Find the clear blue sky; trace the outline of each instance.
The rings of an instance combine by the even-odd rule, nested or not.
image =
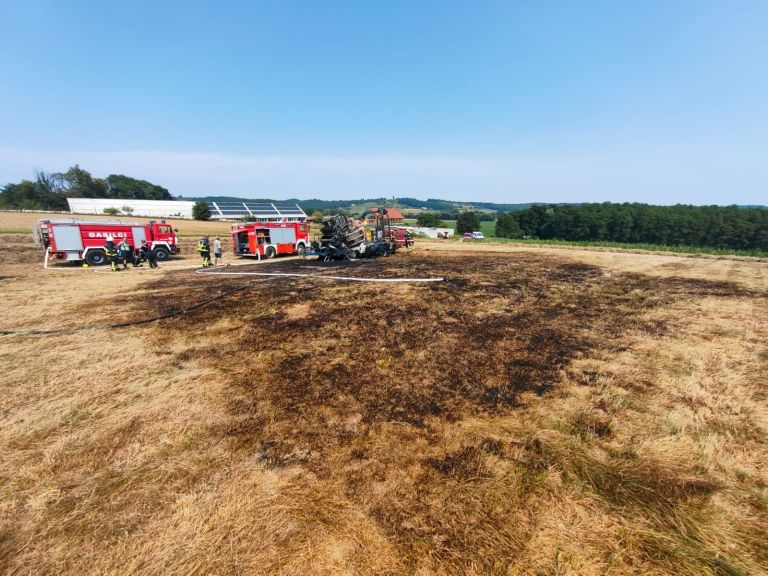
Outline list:
[[[261,2],[0,0],[0,184],[32,177],[34,168],[58,172],[77,162],[98,177],[120,172],[155,182],[183,195],[223,194],[255,197],[348,198],[388,195],[505,202],[640,201],[655,203],[768,203],[768,3],[764,1],[479,1],[285,1]]]

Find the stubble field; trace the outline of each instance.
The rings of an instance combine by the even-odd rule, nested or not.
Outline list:
[[[23,249],[24,238],[5,235],[20,257],[2,273],[7,312],[0,324],[3,423],[0,438],[0,572],[12,574],[761,574],[768,565],[768,404],[768,264],[762,261],[627,254],[578,250],[425,244],[390,258],[341,266],[291,259],[229,269],[384,277],[446,277],[445,283],[395,285],[337,282],[316,278],[280,278],[198,275],[190,258],[169,263],[159,270],[45,272]],[[165,320],[110,330],[102,326],[179,313]],[[19,328],[70,328],[55,334],[28,334]]]

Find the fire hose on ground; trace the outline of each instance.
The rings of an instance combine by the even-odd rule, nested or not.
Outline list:
[[[209,275],[244,276],[267,277],[294,277],[341,281],[361,282],[384,283],[421,283],[444,282],[448,280],[444,277],[424,278],[378,278],[328,275],[305,273],[279,273],[257,272],[233,272],[219,271],[227,266],[219,266],[215,267],[204,268],[196,270],[196,274]]]
[[[66,334],[91,330],[107,330],[125,328],[160,321],[182,315],[243,290],[251,286],[248,284],[222,293],[182,309],[175,310],[159,315],[147,318],[122,322],[47,329],[23,328],[0,329],[0,335],[45,335]],[[197,274],[206,275],[243,276],[268,278],[285,277],[294,277],[341,281],[384,283],[431,283],[448,281],[445,277],[427,278],[374,278],[298,273],[237,272],[222,271],[230,265],[221,265],[195,270]],[[44,269],[51,270],[48,266],[48,251],[46,251]]]

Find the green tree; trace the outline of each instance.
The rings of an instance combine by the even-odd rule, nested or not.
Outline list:
[[[60,180],[53,174],[42,172],[37,172],[35,181],[24,180],[19,183],[10,183],[4,186],[0,194],[0,206],[11,209],[30,210],[48,210],[65,211],[69,209],[66,200],[66,195],[63,193]]]
[[[194,220],[209,220],[211,215],[210,210],[206,201],[201,200],[196,202],[193,206],[192,212]]]
[[[0,195],[0,204],[3,208],[18,209],[28,209],[32,210],[39,209],[44,209],[43,200],[41,196],[40,191],[35,182],[24,180],[19,183],[10,183],[4,186]]]
[[[122,175],[111,175],[106,178],[108,196],[112,198],[129,199],[168,200],[172,200],[173,198],[167,189],[144,180],[140,180]]]
[[[101,179],[94,179],[89,172],[80,168],[78,164],[68,169],[67,172],[52,175],[61,181],[63,190],[68,197],[89,198],[104,198],[108,197],[108,190],[106,181]]]
[[[456,223],[456,230],[459,235],[463,235],[464,233],[476,231],[480,229],[480,221],[477,214],[473,210],[459,213]]]
[[[428,212],[420,212],[417,217],[417,225],[424,227],[439,227],[441,223],[439,214],[435,212]]]
[[[517,213],[510,212],[499,214],[496,222],[495,233],[496,236],[502,238],[521,238],[523,235],[522,231],[517,221],[516,214]]]
[[[103,213],[105,214],[114,216],[119,214],[120,210],[114,207],[108,207],[103,209]]]

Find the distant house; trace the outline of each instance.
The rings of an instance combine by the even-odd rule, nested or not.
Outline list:
[[[404,216],[400,211],[393,207],[386,207],[387,215],[389,216],[391,224],[402,224],[404,220]],[[376,215],[379,211],[379,209],[375,207],[371,207],[367,209],[371,213],[366,216],[364,223],[371,225],[375,224]]]

